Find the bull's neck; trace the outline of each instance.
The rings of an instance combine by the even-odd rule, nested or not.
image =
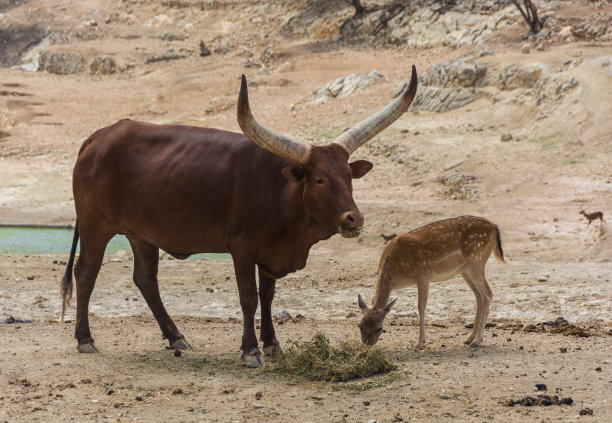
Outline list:
[[[288,182],[282,194],[282,203],[281,207],[283,223],[285,228],[285,233],[295,241],[300,240],[309,246],[307,248],[322,240],[327,239],[336,233],[328,228],[321,225],[313,219],[305,206],[303,198],[304,184],[299,184]],[[294,234],[299,235],[294,237]]]
[[[390,295],[392,290],[391,275],[390,269],[391,267],[390,263],[386,262],[379,271],[379,274],[375,292],[372,302],[373,308],[377,309],[381,309],[385,307],[388,303]]]

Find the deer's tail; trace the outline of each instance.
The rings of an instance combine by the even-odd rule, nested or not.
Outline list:
[[[504,263],[506,263],[504,257],[501,234],[499,227],[495,226],[496,234],[496,242],[494,248],[494,254],[497,259]]]

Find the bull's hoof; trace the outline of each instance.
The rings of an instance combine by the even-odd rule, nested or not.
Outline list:
[[[89,353],[87,354],[95,353],[99,353],[98,349],[93,342],[89,343],[83,344],[77,346],[78,351],[81,353]]]
[[[478,348],[480,346],[480,342],[482,341],[473,341],[473,342],[469,344],[469,348]]]
[[[183,350],[192,349],[191,345],[183,338],[180,338],[171,343],[170,347],[173,349]]]
[[[268,346],[264,346],[263,351],[266,357],[267,356],[275,356],[281,353],[282,351],[279,345],[277,344],[276,344]]]
[[[247,367],[252,368],[257,368],[262,366],[266,363],[265,362],[261,354],[258,350],[256,352],[254,351],[248,354],[247,353],[243,353],[241,357],[241,360],[245,363]]]

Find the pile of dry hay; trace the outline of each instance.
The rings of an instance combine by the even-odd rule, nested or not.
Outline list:
[[[331,346],[329,339],[319,332],[312,340],[303,343],[293,342],[293,345],[280,355],[274,369],[276,371],[317,381],[344,382],[352,379],[366,377],[374,374],[391,372],[397,366],[388,358],[385,350],[381,347],[369,346],[356,342],[343,342],[337,347]]]

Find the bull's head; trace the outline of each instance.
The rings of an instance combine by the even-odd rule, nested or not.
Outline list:
[[[345,237],[353,237],[358,236],[365,220],[354,202],[352,194],[352,179],[362,177],[373,167],[372,163],[362,160],[348,163],[349,156],[358,148],[390,125],[408,109],[415,95],[417,86],[417,73],[413,65],[410,84],[399,97],[384,109],[343,133],[333,143],[323,146],[314,146],[295,141],[264,127],[255,120],[249,106],[246,78],[242,75],[242,83],[238,103],[238,122],[244,134],[261,147],[289,160],[294,163],[284,169],[283,173],[286,178],[298,184],[304,184],[303,191],[304,204],[309,213],[318,223],[334,232],[338,232]]]

